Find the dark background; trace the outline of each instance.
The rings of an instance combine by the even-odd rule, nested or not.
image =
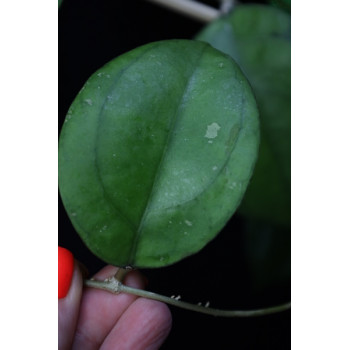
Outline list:
[[[247,309],[267,307],[290,301],[290,247],[289,230],[273,230],[265,225],[262,234],[256,237],[247,234],[247,222],[237,214],[230,221],[218,236],[200,252],[173,265],[165,268],[142,271],[149,280],[148,289],[165,295],[181,295],[183,300],[196,303],[210,301],[212,307],[235,309]],[[139,46],[153,41],[178,38],[191,39],[205,24],[185,17],[143,0],[124,1],[112,0],[64,0],[59,12],[59,117],[58,126],[60,130],[69,106],[89,76],[107,62],[122,54]],[[226,349],[290,349],[291,333],[290,311],[258,318],[240,319],[216,318],[172,307],[173,328],[162,349],[197,349],[201,348]],[[92,275],[105,265],[86,248],[73,228],[59,199],[59,245],[70,249],[74,254],[88,269]],[[217,6],[217,1],[205,1],[213,6]]]

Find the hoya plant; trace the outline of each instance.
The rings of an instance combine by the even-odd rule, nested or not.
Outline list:
[[[238,6],[233,11],[213,22],[192,40],[162,40],[143,45],[113,59],[90,76],[70,106],[59,139],[59,190],[66,211],[76,231],[91,252],[105,262],[119,267],[127,273],[129,269],[166,267],[200,251],[218,235],[228,221],[237,211],[249,218],[266,220],[274,224],[287,226],[290,222],[290,138],[290,34],[290,14],[269,6]],[[287,310],[291,303],[255,310],[243,311],[214,309],[195,305],[146,291],[134,289],[123,285],[122,276],[117,275],[104,282],[87,280],[86,285],[116,293],[125,292],[163,301],[177,306],[218,316],[255,316]]]

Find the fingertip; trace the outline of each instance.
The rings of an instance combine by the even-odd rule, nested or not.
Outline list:
[[[145,311],[148,315],[151,324],[155,325],[158,330],[160,338],[166,338],[170,331],[172,326],[172,315],[170,310],[168,306],[164,303],[157,301],[144,298],[139,298],[136,302],[142,303]]]
[[[158,301],[142,298],[138,298],[126,311],[110,335],[106,340],[106,345],[113,344],[118,339],[122,339],[125,348],[136,350],[143,350],[141,349],[154,350],[159,349],[169,335],[172,325],[172,315],[167,305]]]
[[[68,292],[65,297],[58,300],[58,350],[66,350],[71,348],[78,319],[79,313],[82,294],[83,284],[82,274],[81,273],[78,262],[73,260],[73,267],[74,265],[71,281]]]
[[[157,301],[147,299],[146,301],[149,305],[152,311],[151,315],[151,324],[153,324],[153,329],[158,330],[153,333],[153,337],[150,337],[149,341],[149,345],[148,350],[156,350],[160,348],[163,343],[164,343],[170,332],[172,327],[172,315],[170,310],[168,306],[164,303]]]

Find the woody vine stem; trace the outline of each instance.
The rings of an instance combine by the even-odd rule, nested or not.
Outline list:
[[[149,1],[181,14],[206,23],[210,22],[222,15],[232,10],[235,4],[235,0],[217,0],[220,4],[220,9],[214,8],[198,1],[188,0],[147,0]]]
[[[105,290],[114,294],[126,293],[162,302],[185,309],[202,313],[214,316],[225,317],[250,317],[261,316],[276,313],[290,309],[291,302],[268,308],[253,310],[225,310],[206,307],[208,305],[202,306],[182,301],[177,298],[169,297],[148,291],[125,286],[121,281],[127,271],[127,270],[120,269],[117,275],[111,277],[103,281],[99,281],[91,279],[84,281],[85,286]]]

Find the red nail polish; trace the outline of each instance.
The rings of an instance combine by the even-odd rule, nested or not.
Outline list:
[[[68,293],[70,287],[74,269],[74,258],[72,253],[68,250],[62,247],[58,247],[58,299],[64,298]]]

